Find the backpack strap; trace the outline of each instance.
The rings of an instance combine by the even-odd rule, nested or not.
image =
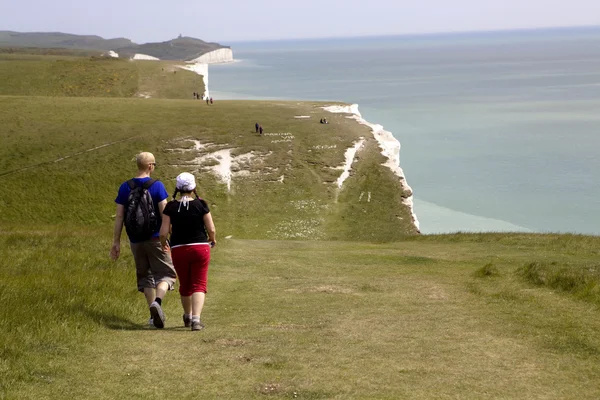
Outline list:
[[[147,190],[156,182],[159,180],[157,180],[151,179],[143,183],[142,187]],[[135,180],[134,179],[130,179],[132,180],[127,181],[127,183],[130,189],[131,190],[132,190],[139,186],[137,185]]]
[[[142,187],[147,190],[156,182],[157,182],[157,180],[151,179],[143,183]]]

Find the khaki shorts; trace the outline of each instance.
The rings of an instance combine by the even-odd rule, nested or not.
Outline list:
[[[171,258],[170,253],[165,253],[162,248],[159,240],[149,240],[148,241],[137,243],[130,243],[131,249],[135,262],[136,267],[137,285],[139,291],[143,292],[145,288],[155,288],[158,283],[167,282],[169,286],[169,290],[172,290],[176,280],[176,273]]]

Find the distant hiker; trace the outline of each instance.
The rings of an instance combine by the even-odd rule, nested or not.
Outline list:
[[[211,96],[210,100],[210,104],[213,104],[213,99]]]
[[[259,127],[260,136],[261,135],[263,134],[263,128],[261,124]]]
[[[184,312],[183,317],[184,326],[196,331],[203,329],[204,325],[201,321],[201,315],[207,290],[207,279],[211,248],[216,245],[215,228],[209,208],[206,202],[198,197],[196,190],[196,184],[194,176],[189,173],[185,172],[178,175],[176,179],[176,188],[172,199],[165,208],[160,233],[160,239],[164,252],[171,250],[173,261],[179,280],[179,291]],[[176,199],[178,192],[181,196],[180,200]],[[170,231],[170,245],[167,239]],[[191,199],[193,193],[196,199]]]
[[[257,123],[255,123],[255,128],[257,134],[259,131],[259,124]]]
[[[154,154],[143,152],[136,156],[138,172],[136,177],[121,184],[115,202],[117,203],[113,237],[113,242],[110,253],[111,258],[116,261],[120,255],[120,240],[123,226],[125,226],[136,267],[137,289],[144,294],[150,310],[151,317],[149,323],[158,328],[164,328],[165,317],[162,308],[162,299],[168,290],[172,290],[176,279],[176,274],[169,253],[163,251],[159,239],[159,234],[162,213],[167,203],[168,195],[163,183],[150,177],[156,166]]]
[[[196,99],[197,99],[197,94],[195,91],[193,94],[193,98]]]
[[[209,105],[209,99],[210,98],[206,97],[206,104]]]
[[[320,120],[321,125],[322,124],[324,123],[322,117]]]

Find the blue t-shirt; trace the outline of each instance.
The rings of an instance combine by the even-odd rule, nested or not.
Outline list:
[[[157,181],[150,187],[149,191],[154,203],[155,210],[159,213],[158,203],[168,198],[168,194],[162,182]],[[127,207],[128,198],[131,190],[126,180],[119,188],[118,194],[115,200],[116,203]],[[134,178],[135,184],[141,186],[145,182],[151,179],[149,176],[144,178]],[[160,223],[157,230],[152,236],[154,238],[159,237]]]

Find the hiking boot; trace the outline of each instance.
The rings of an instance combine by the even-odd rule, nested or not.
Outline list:
[[[150,313],[151,313],[154,325],[156,328],[160,329],[164,328],[165,316],[161,306],[155,300],[150,306]]]
[[[187,316],[189,315],[184,314],[183,317],[184,326],[186,327],[190,327],[192,322],[191,317]]]
[[[153,317],[152,319],[151,317],[148,321],[148,326],[152,328],[154,327]]]
[[[191,324],[191,330],[193,331],[197,331],[201,330],[205,328],[205,325],[200,321],[192,321]]]

